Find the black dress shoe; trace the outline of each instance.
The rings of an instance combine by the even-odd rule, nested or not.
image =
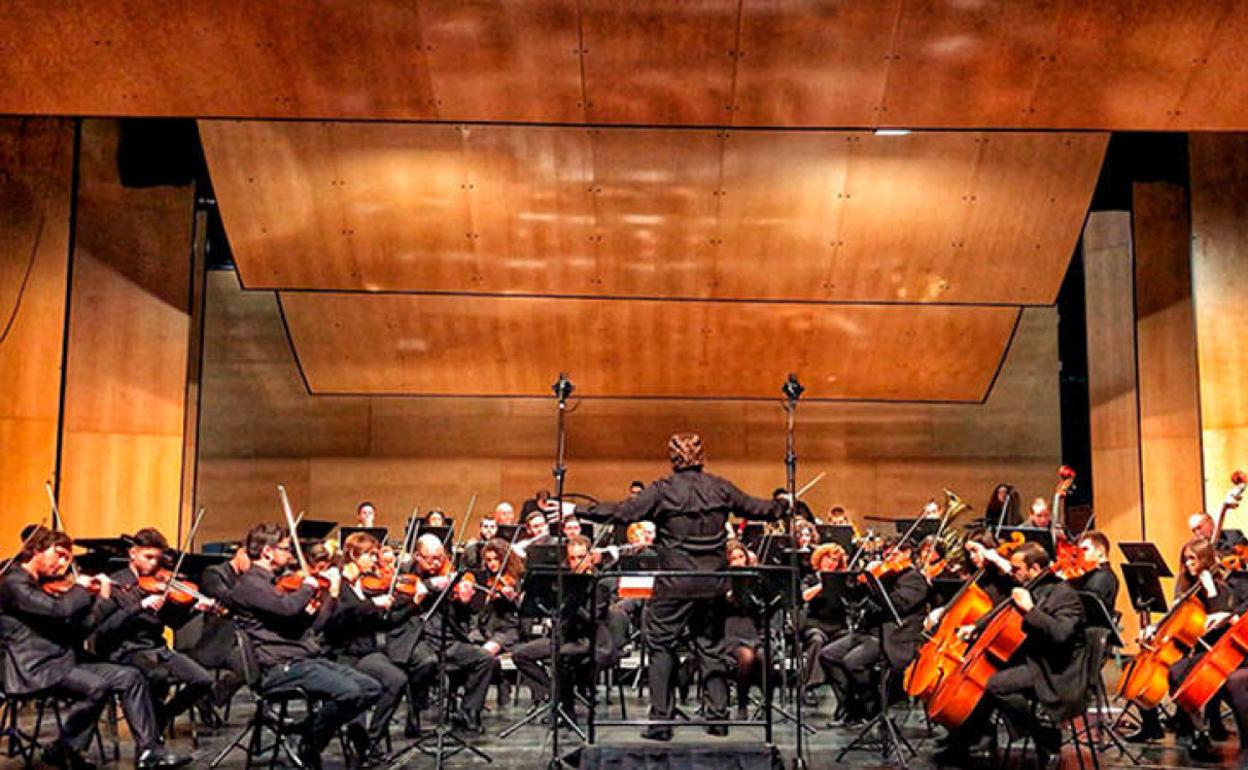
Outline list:
[[[663,726],[650,726],[641,732],[641,737],[648,740],[668,742],[672,740],[673,735],[672,728]]]
[[[136,758],[136,767],[145,770],[160,768],[164,769],[181,767],[190,763],[192,757],[179,755],[160,748],[143,749]]]
[[[1217,762],[1221,760],[1221,753],[1215,750],[1212,744],[1208,730],[1197,730],[1193,732],[1188,752],[1190,759],[1202,762]]]
[[[352,751],[357,758],[362,758],[368,755],[372,743],[365,727],[361,724],[357,722],[346,725],[346,733],[347,741]]]
[[[1230,734],[1221,719],[1210,720],[1208,726],[1208,732],[1209,738],[1213,741],[1224,741],[1228,739]]]
[[[1134,731],[1128,734],[1123,736],[1123,740],[1132,743],[1144,743],[1159,740],[1165,736],[1165,731],[1159,723],[1150,723],[1146,722]]]
[[[44,748],[42,755],[43,762],[62,770],[97,770],[97,766],[86,759],[76,751],[60,742],[55,742]]]
[[[451,724],[468,732],[478,734],[483,733],[484,729],[479,714],[472,714],[461,710],[453,713],[450,720]]]

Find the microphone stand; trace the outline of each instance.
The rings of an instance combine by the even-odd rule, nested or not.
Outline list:
[[[552,472],[555,482],[555,496],[558,526],[555,541],[557,558],[555,568],[556,607],[560,609],[554,614],[551,632],[552,649],[551,654],[550,726],[551,756],[548,766],[552,770],[565,767],[559,748],[559,730],[561,721],[566,720],[573,729],[579,731],[570,715],[565,715],[559,707],[560,695],[562,691],[560,649],[562,642],[562,609],[566,601],[564,579],[566,572],[566,538],[563,531],[563,501],[566,471],[565,458],[567,401],[575,388],[564,372],[560,372],[557,380],[551,387],[557,401],[556,459]]]
[[[788,533],[792,544],[789,555],[791,620],[794,651],[803,650],[797,612],[802,598],[800,587],[800,563],[797,546],[796,518],[797,512],[795,432],[795,414],[798,401],[805,390],[794,373],[790,373],[781,389],[786,399],[784,405],[787,418],[785,463],[786,467],[786,487],[788,494]],[[808,767],[804,754],[805,725],[803,715],[803,699],[805,694],[804,667],[798,670],[795,703],[795,754],[792,765],[795,770],[804,770]]]

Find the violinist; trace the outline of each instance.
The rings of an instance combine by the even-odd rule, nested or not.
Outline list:
[[[1092,530],[1084,533],[1079,538],[1078,547],[1082,550],[1084,561],[1096,567],[1071,580],[1072,587],[1093,594],[1100,600],[1106,609],[1112,612],[1116,602],[1119,588],[1119,580],[1110,567],[1108,537],[1099,531]]]
[[[803,598],[807,605],[801,619],[802,638],[805,661],[804,667],[807,690],[822,682],[823,670],[818,664],[820,651],[832,641],[838,639],[847,632],[844,609],[818,599],[822,593],[822,574],[846,571],[848,557],[842,546],[836,543],[827,543],[817,547],[811,555],[812,574],[803,581]]]
[[[387,652],[393,662],[409,671],[409,677],[418,683],[415,688],[416,706],[422,707],[439,662],[439,650],[445,646],[445,660],[450,672],[464,674],[464,695],[457,710],[448,716],[447,721],[468,732],[479,733],[483,730],[480,719],[490,682],[499,668],[499,663],[491,653],[471,640],[472,612],[470,604],[476,592],[471,581],[462,578],[451,588],[455,575],[442,542],[434,535],[427,533],[417,539],[414,562],[415,574],[425,590],[415,592],[416,611],[408,620],[388,633]],[[430,613],[443,591],[453,591],[437,611]]]
[[[948,737],[947,745],[932,758],[938,764],[964,765],[974,751],[990,743],[990,716],[993,709],[999,710],[1011,726],[1012,734],[1030,735],[1034,739],[1039,767],[1046,767],[1050,758],[1060,749],[1061,733],[1058,728],[1041,725],[1031,704],[1036,700],[1058,720],[1067,719],[1082,711],[1087,687],[1085,667],[1084,622],[1083,605],[1075,589],[1052,573],[1050,556],[1040,544],[1025,543],[1012,552],[1010,560],[1016,585],[1008,598],[1023,614],[1023,629],[1026,635],[1021,648],[1008,666],[996,672],[988,680],[984,696],[970,717]]]
[[[210,670],[225,671],[224,675],[219,676],[213,686],[212,695],[213,704],[219,708],[225,707],[244,683],[242,663],[237,644],[233,619],[226,614],[213,614],[205,615],[202,633],[192,655],[199,664]],[[250,561],[245,547],[240,545],[228,561],[206,567],[201,576],[201,592],[214,600],[227,611],[231,609],[231,597],[239,576],[250,568]]]
[[[735,659],[735,679],[737,697],[736,720],[748,720],[749,690],[754,682],[761,681],[761,674],[766,664],[756,613],[741,606],[729,592],[730,607],[726,614],[724,625],[726,642]],[[744,544],[738,541],[732,541],[725,547],[729,568],[745,568],[756,564],[757,560]],[[770,683],[774,689],[775,679],[771,678]]]
[[[880,580],[901,622],[900,626],[886,609],[869,600],[861,626],[826,645],[820,653],[819,660],[838,697],[839,709],[846,724],[865,720],[885,705],[877,703],[878,689],[873,683],[873,669],[882,652],[893,672],[900,674],[915,655],[921,638],[923,620],[927,613],[931,587],[921,572],[911,564],[911,544],[902,542],[890,548],[887,563],[897,563],[900,568]],[[921,564],[936,545],[935,537],[928,536],[918,547],[918,560]],[[881,651],[878,633],[874,629],[882,625],[883,650]],[[885,563],[875,562],[868,569],[880,567]]]
[[[137,768],[179,767],[190,760],[164,750],[147,684],[137,668],[105,662],[86,662],[82,646],[88,631],[89,617],[99,600],[109,600],[113,589],[107,577],[76,576],[65,590],[44,590],[49,582],[67,575],[72,563],[72,541],[65,533],[40,527],[30,535],[0,583],[0,645],[3,649],[3,679],[6,692],[13,695],[44,693],[70,700],[71,706],[60,714],[58,739],[43,750],[43,761],[57,768],[79,770],[96,767],[82,756],[105,706],[115,696],[119,698],[136,745]]]
[[[525,520],[526,536],[512,547],[522,557],[527,557],[527,548],[533,545],[549,545],[556,542],[550,533],[550,525],[545,512],[541,509],[533,509],[526,516]]]
[[[478,583],[484,592],[483,605],[479,616],[478,627],[484,640],[482,647],[494,657],[508,651],[520,640],[520,626],[518,607],[520,596],[519,587],[524,571],[524,561],[513,551],[509,552],[508,543],[502,539],[494,538],[482,547],[482,567]]]
[[[316,576],[303,574],[295,591],[281,592],[276,577],[294,563],[292,538],[285,527],[269,524],[257,524],[247,534],[246,547],[252,565],[239,577],[231,598],[236,627],[247,636],[261,670],[259,685],[262,691],[300,688],[321,703],[309,718],[306,731],[301,736],[299,757],[305,767],[319,770],[321,753],[340,727],[353,722],[383,695],[378,681],[347,666],[325,659],[315,634],[334,613],[341,587],[339,570],[330,567],[321,572],[329,586],[323,594]],[[368,756],[367,735],[356,723],[347,731],[359,755]]]
[[[518,522],[516,512],[513,506],[507,501],[501,501],[496,506],[493,513],[493,518],[499,526],[515,526]]]
[[[167,539],[155,528],[145,528],[134,534],[128,553],[129,565],[110,576],[117,595],[102,612],[93,634],[94,654],[108,662],[132,666],[140,670],[151,688],[153,700],[157,702],[156,716],[159,731],[163,733],[174,718],[198,702],[212,690],[213,678],[205,668],[188,656],[169,647],[165,639],[166,627],[180,628],[190,621],[195,611],[215,611],[216,603],[206,597],[185,605],[176,605],[163,594],[164,582],[154,584],[162,593],[137,594],[135,590],[143,579],[150,581],[156,577],[168,549]],[[171,699],[165,699],[174,684],[182,686]],[[115,588],[127,589],[120,593]]]
[[[587,600],[583,602],[573,602],[569,597],[569,604],[562,608],[559,656],[561,692],[557,693],[559,708],[570,718],[575,718],[575,686],[578,676],[585,670],[591,651],[591,633],[594,629]],[[534,700],[545,702],[551,698],[551,678],[543,662],[553,658],[553,640],[549,637],[541,637],[516,645],[512,651],[512,658],[517,670],[533,683]],[[566,539],[564,556],[567,568],[574,573],[592,573],[595,559],[590,540],[581,534]],[[605,613],[610,604],[609,586],[606,581],[597,581],[599,620],[605,620]],[[596,638],[599,643],[599,652],[608,643],[609,634],[606,625],[598,624]]]
[[[331,658],[337,663],[359,671],[375,680],[381,687],[381,694],[372,704],[372,714],[367,728],[369,742],[367,753],[358,758],[365,764],[374,764],[382,759],[384,742],[390,722],[408,686],[409,676],[383,653],[377,641],[377,636],[405,621],[412,611],[410,601],[396,607],[397,597],[389,592],[371,593],[365,588],[369,576],[378,577],[380,543],[371,533],[358,531],[348,536],[343,543],[342,553],[346,560],[343,569],[343,581],[338,600],[324,627],[324,638]]]
[[[1229,586],[1222,578],[1213,546],[1204,538],[1192,538],[1181,549],[1182,571],[1175,581],[1174,598],[1179,599],[1192,590],[1206,611],[1205,634],[1197,645],[1186,656],[1168,667],[1168,681],[1171,692],[1180,685],[1205,649],[1215,641],[1232,615],[1235,600]],[[1218,713],[1219,701],[1215,697],[1207,710],[1208,723],[1198,714],[1190,714],[1182,709],[1176,710],[1177,732],[1182,737],[1191,736],[1190,750],[1193,758],[1213,756],[1211,733],[1222,739],[1225,732]],[[1141,709],[1140,729],[1124,737],[1129,742],[1143,742],[1165,737],[1158,709]],[[1141,631],[1141,636],[1149,640],[1157,630],[1151,626]]]
[[[465,545],[463,553],[462,565],[468,569],[476,569],[481,567],[483,547],[497,536],[499,524],[492,513],[487,513],[479,522],[477,536]]]
[[[799,519],[794,522],[793,528],[795,535],[796,548],[804,554],[809,555],[812,551],[819,543],[819,535],[818,530],[814,524],[806,520]]]

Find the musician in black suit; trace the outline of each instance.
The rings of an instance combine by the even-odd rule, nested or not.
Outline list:
[[[165,639],[165,627],[180,628],[191,620],[196,610],[213,612],[217,606],[211,602],[196,602],[183,606],[175,605],[159,594],[142,599],[133,592],[141,577],[151,578],[155,575],[168,548],[167,539],[155,528],[147,528],[135,533],[128,555],[130,564],[109,576],[115,587],[126,589],[102,611],[93,632],[92,643],[95,655],[109,662],[133,666],[143,673],[159,706],[156,710],[157,723],[161,733],[180,714],[209,694],[214,680],[206,669],[187,655],[169,648]],[[182,685],[173,698],[165,699],[172,685]]]
[[[368,728],[370,743],[369,753],[361,758],[365,763],[382,760],[384,741],[390,722],[408,686],[408,676],[384,654],[377,642],[377,636],[404,622],[412,610],[410,602],[398,603],[392,593],[370,596],[364,590],[361,578],[374,572],[378,563],[380,544],[369,532],[357,531],[347,537],[341,550],[346,559],[343,584],[337,605],[326,624],[323,632],[326,645],[333,660],[363,673],[376,680],[382,687],[380,697],[372,703],[372,713]]]
[[[386,650],[392,662],[407,670],[412,681],[417,683],[418,706],[437,671],[440,649],[444,648],[445,661],[450,671],[465,675],[464,694],[458,710],[448,716],[448,721],[469,732],[482,733],[481,714],[489,686],[500,666],[493,652],[484,645],[475,643],[472,638],[473,624],[471,602],[475,592],[469,583],[462,581],[452,588],[445,605],[434,611],[434,604],[449,585],[451,577],[444,544],[435,536],[426,533],[417,540],[414,568],[426,590],[415,597],[415,611],[407,621],[388,631]]]
[[[113,586],[106,576],[78,576],[69,590],[58,594],[46,592],[41,584],[69,570],[72,559],[72,540],[62,532],[39,528],[26,542],[0,584],[0,646],[3,650],[3,679],[6,693],[17,695],[45,693],[68,699],[73,703],[60,720],[61,731],[56,742],[44,750],[44,761],[56,767],[78,770],[95,767],[82,757],[93,729],[110,697],[118,696],[136,744],[136,765],[141,768],[178,767],[190,761],[163,749],[148,687],[143,675],[133,667],[111,663],[85,662],[82,658],[83,643],[90,630],[90,617],[97,604],[96,590],[103,601],[111,600]]]
[[[235,626],[231,616],[211,614],[205,617],[200,639],[191,653],[193,658],[209,670],[224,670],[225,674],[218,678],[212,689],[212,699],[216,706],[225,706],[244,683],[241,659],[235,635]],[[245,547],[239,547],[229,561],[211,565],[202,571],[200,592],[216,601],[228,611],[232,609],[232,593],[240,575],[250,569],[250,560]]]
[[[1080,536],[1078,543],[1087,560],[1096,564],[1096,568],[1071,581],[1073,588],[1093,594],[1098,598],[1108,611],[1113,613],[1119,589],[1119,580],[1110,567],[1109,555],[1109,539],[1100,531],[1089,531]]]
[[[1015,734],[1029,735],[1033,738],[1040,767],[1047,766],[1048,759],[1060,749],[1061,733],[1057,728],[1041,725],[1032,704],[1038,702],[1059,722],[1083,712],[1087,690],[1084,606],[1076,590],[1051,572],[1049,555],[1040,544],[1026,543],[1013,552],[1010,560],[1017,585],[1009,599],[1023,615],[1023,627],[1026,637],[1014,660],[1018,662],[1000,670],[989,678],[984,698],[970,718],[950,736],[947,747],[933,757],[937,764],[961,764],[967,760],[977,740],[986,741],[991,710],[1000,710]]]
[[[884,657],[895,674],[903,671],[916,654],[922,635],[922,628],[932,589],[923,574],[912,565],[882,578],[881,583],[901,623],[897,623],[889,609],[869,599],[858,628],[825,646],[820,654],[820,663],[837,694],[846,722],[864,720],[883,706],[878,703],[878,688],[873,682],[873,670],[880,657],[881,625]],[[891,557],[903,563],[913,547],[903,542],[891,548]],[[918,564],[926,563],[926,556],[935,546],[934,538],[928,537],[920,546]]]
[[[767,500],[748,496],[727,480],[702,471],[706,456],[699,435],[690,432],[672,435],[667,448],[674,473],[651,484],[635,496],[621,502],[596,504],[583,517],[592,521],[626,525],[643,519],[653,521],[657,530],[655,545],[661,570],[717,571],[726,569],[725,548],[727,537],[725,525],[730,515],[759,520],[780,519],[788,504],[783,500]],[[684,636],[691,636],[704,680],[707,718],[717,720],[726,719],[728,707],[727,677],[736,662],[725,640],[724,630],[726,581],[718,578],[658,577],[644,622],[644,636],[651,653],[649,680],[651,694],[650,719],[671,721],[674,712],[672,679],[677,642]],[[645,738],[664,741],[672,739],[671,727],[651,726],[642,733]],[[727,735],[727,727],[712,726],[706,729],[713,735]]]
[[[293,563],[291,536],[284,527],[260,523],[247,534],[247,547],[252,566],[239,577],[231,598],[236,625],[247,635],[261,670],[260,686],[263,690],[300,687],[320,703],[312,713],[302,739],[299,754],[304,766],[313,770],[321,768],[320,755],[341,726],[353,721],[381,697],[382,689],[376,680],[351,668],[325,659],[315,636],[335,610],[341,585],[336,569],[325,572],[330,587],[320,590],[316,576],[306,576],[297,591],[282,594],[275,584],[277,575]],[[362,730],[347,730],[358,753],[368,755],[367,737]]]

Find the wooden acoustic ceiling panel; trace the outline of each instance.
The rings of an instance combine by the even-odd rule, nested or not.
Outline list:
[[[308,0],[146,4],[128,0],[69,3],[12,0],[0,32],[0,113],[47,114],[387,119],[727,126],[1062,128],[1207,130],[1248,128],[1248,59],[1240,44],[1248,33],[1248,0],[984,2],[933,0],[631,0],[374,0],[366,4]]]
[[[312,394],[346,394],[545,396],[559,371],[567,371],[584,397],[776,398],[787,372],[798,372],[811,398],[910,401],[980,401],[985,398],[1005,353],[1020,311],[1010,307],[859,305],[842,306],[760,303],[283,292],[280,297],[291,341]]]
[[[871,133],[226,121],[200,123],[212,179],[236,261],[248,288],[879,302],[1046,304],[1053,302],[1075,245],[1100,169],[1108,137],[1099,133],[1039,133],[921,132],[903,136],[878,136]]]

